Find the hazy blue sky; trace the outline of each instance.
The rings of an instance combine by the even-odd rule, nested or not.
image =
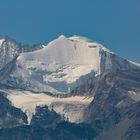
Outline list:
[[[123,57],[128,58],[135,61],[140,62],[140,0],[0,0],[0,37],[7,35],[23,43],[35,44],[38,43],[46,43],[56,38],[60,35],[63,34],[67,36],[75,35],[79,35],[86,36],[95,40],[96,40],[104,45],[108,48],[117,53]]]

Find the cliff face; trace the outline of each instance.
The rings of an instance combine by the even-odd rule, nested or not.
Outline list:
[[[118,71],[114,73],[111,73],[107,75],[102,77],[99,81],[99,85],[95,91],[96,95],[94,96],[94,100],[90,105],[87,111],[89,115],[86,115],[87,119],[98,132],[100,135],[98,139],[101,140],[105,140],[109,139],[120,140],[139,139],[139,121],[140,95],[140,71],[134,70],[132,71]],[[137,137],[134,137],[133,133],[135,133]]]

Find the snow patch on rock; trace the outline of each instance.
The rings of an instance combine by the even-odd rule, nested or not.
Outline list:
[[[0,47],[2,45],[5,40],[6,39],[0,39]]]
[[[129,97],[130,97],[137,102],[140,101],[140,91],[135,92],[137,91],[128,91],[128,93]]]

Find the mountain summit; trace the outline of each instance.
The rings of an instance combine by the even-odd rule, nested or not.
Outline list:
[[[35,135],[40,135],[43,140],[44,136],[48,139],[56,140],[56,137],[59,139],[67,139],[71,137],[75,140],[81,140],[85,139],[92,140],[96,137],[96,140],[106,140],[110,139],[117,140],[137,140],[140,138],[138,124],[140,123],[139,118],[140,108],[140,65],[123,58],[112,52],[99,43],[85,37],[78,36],[66,37],[62,35],[46,45],[38,45],[34,46],[22,45],[11,39],[0,39],[0,102],[1,106],[0,125],[0,139],[3,139],[5,135],[9,132],[9,128],[11,128],[11,136],[15,135],[15,133],[18,129],[18,139],[29,139]],[[37,126],[43,133],[39,134],[36,130]],[[27,135],[22,134],[24,130]],[[57,135],[54,138],[54,132]],[[117,137],[113,137],[114,133]]]
[[[13,72],[9,74],[10,77],[5,81],[12,86],[14,86],[38,92],[49,92],[57,94],[65,94],[73,90],[77,87],[83,84],[88,79],[91,77],[96,77],[102,74],[105,74],[115,70],[121,69],[125,70],[127,69],[131,69],[131,65],[135,65],[128,61],[116,55],[104,47],[100,44],[85,37],[75,36],[68,38],[62,35],[47,45],[42,45],[42,48],[34,51],[20,53],[16,61]],[[11,50],[11,54],[15,51]]]

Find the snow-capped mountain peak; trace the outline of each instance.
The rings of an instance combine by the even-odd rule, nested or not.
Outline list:
[[[31,90],[39,92],[50,92],[55,94],[58,93],[64,93],[62,94],[69,93],[77,87],[83,84],[91,77],[96,77],[102,74],[108,73],[108,72],[117,70],[118,69],[129,69],[130,66],[128,61],[114,54],[100,44],[85,37],[78,36],[66,37],[63,34],[56,39],[51,42],[47,45],[45,45],[40,49],[29,52],[20,53],[16,61],[16,67],[14,72],[10,76],[8,83],[13,83],[17,86]]]
[[[66,36],[65,35],[61,35],[57,38],[61,39],[62,38],[66,38]]]
[[[25,69],[19,69],[17,66],[17,71],[18,77],[23,77],[32,80],[30,81],[35,81],[40,84],[45,88],[48,86],[58,91],[65,92],[67,93],[69,88],[73,89],[79,85],[83,80],[80,80],[81,76],[85,76],[85,80],[88,79],[90,72],[92,76],[96,76],[100,74],[100,62],[101,58],[100,51],[100,46],[99,44],[95,42],[81,41],[74,40],[71,38],[67,38],[61,35],[60,37],[55,40],[51,42],[46,46],[45,46],[41,49],[36,51],[25,53],[20,54],[20,55],[17,60],[17,65]]]
[[[37,124],[47,119],[48,115],[53,119],[56,113],[59,114],[60,121],[64,120],[69,122],[80,123],[90,122],[94,126],[100,124],[97,130],[99,133],[99,127],[105,130],[107,125],[107,133],[109,127],[112,131],[113,126],[117,127],[117,131],[120,130],[121,122],[123,122],[126,117],[127,113],[130,114],[130,111],[137,114],[138,106],[133,105],[139,103],[140,83],[140,68],[139,64],[126,60],[111,52],[102,45],[85,37],[78,36],[68,37],[62,35],[47,45],[42,45],[31,48],[28,46],[23,46],[17,43],[13,40],[7,39],[1,43],[0,52],[0,91],[2,96],[0,100],[2,105],[1,110],[3,115],[1,115],[2,127],[5,126],[5,122],[11,127],[11,124],[9,125],[9,119],[12,124],[13,127],[19,125],[36,123],[37,118]],[[130,118],[136,120],[135,115],[132,114]],[[50,111],[54,111],[50,115]],[[115,128],[112,132],[116,132]],[[103,121],[104,117],[106,121]]]

